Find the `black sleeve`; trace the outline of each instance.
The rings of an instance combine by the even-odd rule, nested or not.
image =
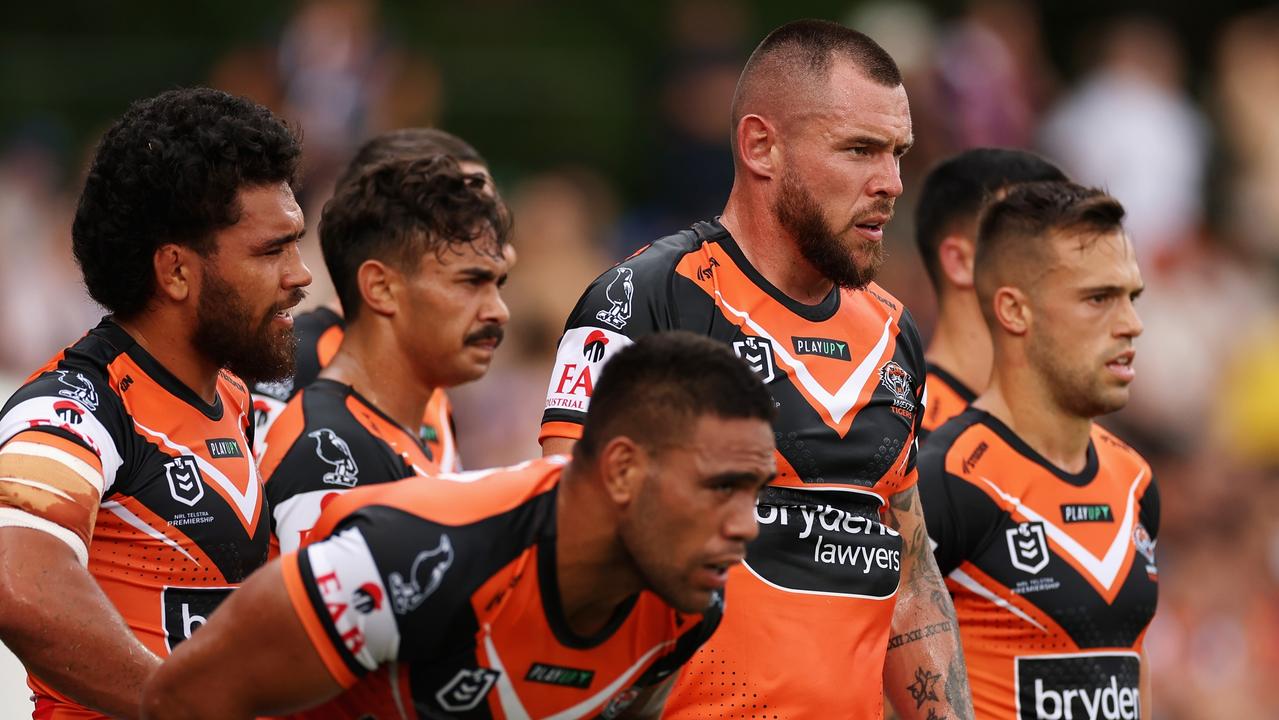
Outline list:
[[[1001,520],[1003,512],[991,498],[964,479],[945,470],[945,455],[950,444],[933,442],[926,446],[920,454],[919,490],[928,533],[935,546],[934,555],[940,572],[945,576],[980,552]]]
[[[1153,540],[1157,540],[1160,526],[1160,499],[1156,479],[1153,475],[1140,501],[1140,510],[1139,519]]]
[[[907,473],[917,467],[924,418],[926,413],[924,402],[926,398],[927,367],[923,350],[923,344],[912,316],[908,310],[903,309],[900,336],[911,365],[910,370],[918,381],[915,385],[916,410],[913,419],[913,436],[912,447],[908,450]]]
[[[610,357],[642,336],[676,327],[672,304],[672,282],[674,265],[679,256],[677,249],[655,245],[599,276],[586,290],[569,316],[559,343],[555,364],[548,385],[543,424],[559,422],[580,425],[584,420],[594,383]]]

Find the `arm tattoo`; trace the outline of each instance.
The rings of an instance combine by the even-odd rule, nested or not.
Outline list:
[[[936,691],[936,685],[941,676],[926,669],[921,666],[915,670],[915,681],[907,687],[916,704],[917,709],[922,708],[925,701],[939,701]]]

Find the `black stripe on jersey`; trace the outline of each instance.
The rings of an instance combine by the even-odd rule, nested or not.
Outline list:
[[[128,355],[148,376],[169,393],[186,404],[198,410],[212,421],[221,420],[224,411],[221,396],[216,394],[213,404],[207,402],[160,363],[139,344],[122,328],[109,319],[104,319],[92,333],[96,334],[100,333],[110,344]]]
[[[930,362],[926,364],[928,374],[934,375],[942,381],[957,395],[966,403],[970,404],[977,398],[977,394],[953,375],[940,366]]]
[[[840,308],[842,293],[838,286],[834,286],[826,296],[817,304],[809,305],[796,301],[767,280],[747,259],[735,240],[719,221],[695,223],[693,230],[703,242],[714,242],[721,246],[741,271],[761,290],[793,313],[806,320],[813,322],[822,322],[834,316]]]

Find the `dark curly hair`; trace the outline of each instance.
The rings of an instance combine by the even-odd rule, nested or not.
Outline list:
[[[415,271],[424,253],[433,252],[438,256],[492,236],[496,241],[494,252],[499,253],[508,241],[511,224],[509,214],[501,200],[484,192],[485,182],[483,175],[462,173],[456,160],[446,154],[426,157],[392,159],[374,165],[338,187],[335,195],[325,204],[319,226],[320,242],[325,262],[348,322],[358,316],[361,300],[356,271],[368,259],[379,259],[406,273]]]
[[[78,204],[72,230],[73,250],[91,297],[116,316],[126,319],[143,311],[156,289],[152,262],[156,249],[166,243],[180,243],[206,255],[215,251],[213,233],[236,223],[241,212],[236,195],[241,188],[294,181],[302,148],[296,135],[267,109],[248,100],[208,88],[177,89],[134,103],[105,133],[98,146]]]

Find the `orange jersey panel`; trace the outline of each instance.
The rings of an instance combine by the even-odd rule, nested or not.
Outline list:
[[[559,716],[569,718],[614,717],[644,690],[669,678],[716,627],[722,605],[719,599],[703,616],[679,614],[649,592],[641,592],[621,605],[604,629],[589,638],[574,634],[563,614],[556,575],[555,508],[563,457],[472,475],[466,481],[430,478],[358,489],[327,507],[309,545],[283,561],[290,597],[322,659],[346,693],[299,718],[401,717],[402,707],[419,717],[521,718]]]
[[[971,408],[935,432],[921,455],[921,496],[938,563],[954,598],[977,715],[1005,720],[1052,716],[1138,718],[1140,701],[1139,684],[1141,643],[1156,606],[1158,573],[1154,554],[1158,525],[1158,495],[1148,465],[1137,453],[1098,425],[1093,427],[1086,465],[1080,473],[1067,473],[1049,463],[994,416]],[[1104,705],[1102,714],[1089,714]]]
[[[928,397],[920,434],[921,443],[934,431],[947,421],[963,412],[976,397],[975,393],[952,375],[938,366],[930,364],[927,379]]]

